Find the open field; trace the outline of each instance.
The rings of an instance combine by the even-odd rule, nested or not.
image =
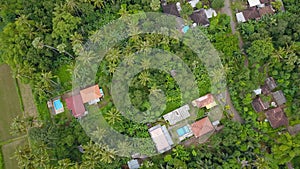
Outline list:
[[[24,84],[19,81],[18,82],[19,88],[21,93],[23,105],[24,107],[24,113],[25,111],[26,115],[33,116],[37,116],[37,111],[33,98],[32,90],[29,84]]]
[[[13,138],[13,136],[9,134],[9,131],[10,125],[14,117],[18,116],[16,115],[21,115],[20,101],[19,98],[16,88],[16,83],[11,74],[10,69],[7,65],[4,64],[0,66],[0,104],[1,110],[0,115],[1,113],[0,124],[0,142],[3,141]]]
[[[11,158],[14,156],[14,153],[18,147],[27,143],[27,139],[26,138],[22,138],[20,139],[10,143],[3,146],[2,147],[3,158],[5,169],[19,169],[19,167],[17,165],[17,160],[15,158]]]

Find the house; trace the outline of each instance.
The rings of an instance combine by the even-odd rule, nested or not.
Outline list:
[[[271,109],[265,112],[266,117],[270,123],[270,124],[272,127],[273,128],[277,128],[281,126],[287,126],[288,124],[288,120],[283,110],[279,107],[276,108],[272,109]]]
[[[173,125],[189,117],[190,117],[189,109],[190,111],[190,109],[188,105],[185,105],[169,113],[164,115],[163,117],[165,121],[168,121],[170,125]]]
[[[95,104],[100,101],[100,99],[103,95],[101,93],[98,85],[95,85],[84,89],[80,91],[80,93],[83,103],[88,103],[90,105]]]
[[[140,165],[138,161],[139,160],[133,159],[129,161],[128,160],[127,164],[129,168],[130,169],[139,169],[140,167]]]
[[[169,4],[164,4],[162,5],[163,13],[164,13],[177,16],[178,17],[180,17],[180,14],[177,7],[175,3],[171,3]]]
[[[47,105],[53,115],[56,115],[61,113],[64,112],[64,107],[60,99],[60,97],[58,98],[56,98],[52,100],[49,100],[47,103]]]
[[[197,10],[193,12],[190,16],[191,20],[195,23],[199,25],[202,25],[206,27],[207,25],[208,27],[210,23],[208,19],[204,9],[199,9],[201,10]]]
[[[243,14],[243,12],[240,12],[236,13],[237,22],[240,22],[238,23],[242,22],[246,22],[246,20]]]
[[[250,7],[254,7],[260,5],[261,5],[260,0],[248,0],[248,3]]]
[[[204,10],[207,17],[209,19],[213,17],[217,16],[217,14],[215,10],[211,8],[207,9]]]
[[[265,6],[258,9],[258,10],[260,17],[261,17],[268,14],[274,14],[274,11],[271,6]]]
[[[283,90],[280,90],[272,93],[273,98],[275,101],[277,105],[277,106],[284,105],[282,104],[286,103],[286,99],[283,92],[281,91]]]
[[[171,146],[175,143],[172,140],[170,135],[167,129],[166,130],[166,126],[156,125],[148,130],[152,139],[155,144],[156,148],[159,153],[163,153],[171,149],[172,148]]]
[[[195,107],[201,108],[206,107],[208,109],[209,109],[217,105],[214,99],[212,94],[208,94],[206,95],[201,97],[193,101],[192,100],[192,105]]]
[[[261,99],[260,97],[256,97],[252,102],[251,104],[252,104],[253,109],[257,112],[262,112],[270,107],[269,104],[270,103],[264,103]]]
[[[200,137],[210,132],[214,131],[214,128],[212,124],[208,118],[209,117],[204,117],[206,118],[203,118],[195,122],[191,125],[191,129],[193,133],[196,138]]]
[[[252,7],[250,8],[249,8],[243,11],[242,13],[246,21],[250,20],[251,19],[259,19],[260,17],[259,13],[256,7]]]
[[[271,77],[270,77],[265,80],[265,84],[261,87],[263,95],[264,94],[268,94],[277,87],[275,80]]]
[[[78,118],[83,116],[87,113],[85,109],[84,104],[81,97],[79,93],[66,98],[65,100],[67,105],[68,109],[71,110],[72,113],[75,118]]]
[[[199,0],[189,0],[188,2],[194,9],[196,6],[198,2],[199,4]],[[201,2],[200,1],[200,3],[201,3]]]
[[[261,5],[262,4],[266,4],[269,5],[271,1],[272,0],[260,0]]]

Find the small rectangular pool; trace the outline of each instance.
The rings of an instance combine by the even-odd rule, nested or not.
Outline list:
[[[62,102],[58,99],[59,100],[55,100],[53,103],[55,111],[60,110],[64,107],[63,106]]]
[[[190,133],[190,128],[189,130],[188,126],[184,126],[182,127],[178,129],[177,128],[177,133],[179,136],[180,137],[188,133]]]

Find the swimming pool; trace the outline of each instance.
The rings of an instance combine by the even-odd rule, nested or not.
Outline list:
[[[182,127],[178,129],[177,128],[177,133],[179,136],[180,137],[190,132],[190,128],[189,130],[188,126],[183,126],[185,127]]]
[[[53,103],[54,107],[55,110],[59,110],[63,108],[62,102],[58,99],[59,100],[55,100]]]

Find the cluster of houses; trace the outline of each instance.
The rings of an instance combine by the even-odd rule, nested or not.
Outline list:
[[[193,116],[190,112],[190,106],[197,108],[203,108],[210,109],[218,105],[217,104],[212,94],[207,94],[193,101],[192,101],[191,105],[187,104],[183,106],[164,115],[163,118],[168,125],[163,125],[159,124],[152,127],[148,129],[149,132],[152,139],[155,144],[158,153],[163,153],[167,151],[171,150],[174,145],[179,143],[186,139],[191,137],[200,138],[204,136],[214,132],[216,128],[220,121],[211,122],[207,116],[199,120],[195,121]],[[141,159],[133,159],[129,161],[128,160],[126,168],[133,169],[137,169],[140,167]]]
[[[264,112],[267,119],[270,123],[270,124],[273,128],[277,128],[283,126],[288,126],[289,122],[287,117],[283,109],[286,102],[286,99],[282,90],[276,90],[277,86],[276,82],[275,81],[272,77],[270,77],[265,80],[265,84],[259,88],[253,91],[256,95],[255,99],[252,102],[252,106],[255,111],[259,113],[260,112]]]
[[[75,90],[71,92],[64,95],[63,94],[63,99],[64,99],[68,109],[71,111],[72,115],[76,118],[80,118],[86,115],[88,112],[85,106],[86,104],[91,105],[98,103],[104,96],[104,92],[103,92],[102,88],[99,88],[98,84],[79,90]],[[64,107],[62,102],[61,101],[61,97],[57,97],[57,98],[52,99],[47,102],[48,107],[53,115],[56,115],[61,113],[64,112]]]
[[[171,149],[173,145],[179,143],[185,139],[193,136],[196,138],[198,138],[214,131],[215,127],[220,123],[217,121],[212,124],[208,117],[205,117],[197,121],[194,121],[194,118],[189,118],[191,117],[190,110],[190,106],[187,104],[183,106],[164,115],[163,118],[168,125],[168,126],[159,124],[148,129],[149,132],[152,139],[155,144],[158,153],[163,153]],[[192,101],[192,106],[197,108],[201,108],[205,107],[209,109],[217,105],[214,99],[212,94],[208,94]]]
[[[191,15],[189,17],[193,22],[193,27],[195,27],[197,25],[201,25],[206,27],[210,25],[209,19],[215,16],[217,16],[217,14],[215,10],[211,8],[207,9],[196,9],[197,2],[198,3],[202,3],[201,1],[197,0],[189,0],[188,3],[193,7],[191,8],[195,9]],[[174,3],[167,3],[167,1],[163,0],[162,1],[162,8],[164,13],[177,16],[178,17],[180,17],[180,11],[182,10],[180,2]],[[180,23],[179,28],[183,33],[186,33],[189,28],[189,26],[185,25],[183,24],[185,23]]]
[[[260,19],[262,16],[267,15],[274,14],[275,12],[275,10],[273,9],[271,4],[272,0],[248,0],[248,4],[247,9],[244,10],[237,13],[236,14],[236,18],[238,22],[246,22],[246,21],[255,19],[256,20]]]

